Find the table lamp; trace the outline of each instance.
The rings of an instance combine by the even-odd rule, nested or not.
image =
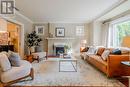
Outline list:
[[[86,47],[87,41],[86,40],[82,40],[81,43],[80,52],[82,52]]]
[[[130,36],[125,36],[123,39],[123,44],[122,42],[123,47],[128,47],[129,55],[129,62],[130,60]]]

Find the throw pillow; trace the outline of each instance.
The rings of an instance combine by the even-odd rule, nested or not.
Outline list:
[[[14,52],[10,51],[9,56],[9,60],[12,66],[19,67],[20,65],[20,58],[19,54]]]
[[[89,47],[89,50],[88,48],[87,54],[95,54],[96,50],[94,47]]]
[[[102,56],[101,54],[102,59],[106,61],[110,53],[110,51],[109,50],[105,50],[102,54]]]
[[[87,52],[89,48],[90,47],[86,47],[82,49],[81,52]]]
[[[99,49],[98,47],[97,55],[101,56],[105,49],[104,47],[100,47]]]
[[[121,55],[121,50],[117,49],[114,49],[112,52],[112,54],[119,55]]]
[[[9,61],[7,56],[5,54],[1,53],[0,54],[0,66],[2,70],[3,71],[7,71],[11,69],[11,65]]]

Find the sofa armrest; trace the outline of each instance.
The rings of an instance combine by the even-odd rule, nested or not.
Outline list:
[[[121,61],[128,61],[129,59],[129,55],[109,55],[108,59],[107,60],[108,67],[107,68],[107,72],[109,77],[114,76],[118,76],[122,75],[123,65],[122,66]]]

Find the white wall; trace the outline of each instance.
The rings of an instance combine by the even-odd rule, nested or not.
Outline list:
[[[68,43],[72,42],[73,52],[78,53],[80,52],[80,42],[82,39],[86,39],[89,44],[88,38],[89,40],[88,33],[89,35],[88,28],[88,24],[82,23],[48,23],[50,24],[44,23],[36,23],[35,25],[34,23],[34,27],[36,25],[41,25],[45,26],[45,34],[42,36],[41,36],[43,39],[43,43],[42,41],[43,47],[44,50],[46,50],[44,51],[49,50],[49,54],[52,55],[53,53],[53,46],[54,42],[61,43],[59,42]],[[65,29],[65,37],[67,37],[76,38],[73,40],[54,40],[56,41],[52,40],[54,41],[50,40],[48,45],[48,40],[45,39],[49,36],[49,33],[53,34],[53,37],[57,37],[55,35],[55,31],[56,27],[64,27]],[[76,26],[81,26],[81,25],[85,26],[85,35],[81,37],[77,36],[76,35]],[[49,47],[49,49],[46,48]]]
[[[102,31],[101,33],[102,29],[102,23],[99,21],[91,21],[93,22],[89,23],[89,43],[90,41],[89,45],[91,46],[96,45],[94,46],[98,46],[102,45]]]

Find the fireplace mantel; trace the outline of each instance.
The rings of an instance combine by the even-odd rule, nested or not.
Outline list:
[[[65,37],[61,37],[59,38],[45,38],[48,40],[72,40],[76,38]]]

